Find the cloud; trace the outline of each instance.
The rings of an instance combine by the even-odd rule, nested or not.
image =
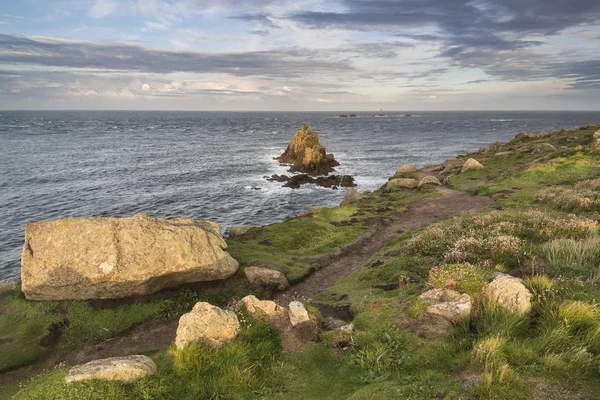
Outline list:
[[[353,67],[346,61],[308,60],[296,51],[283,50],[215,53],[192,51],[183,51],[156,49],[130,44],[107,42],[95,42],[69,41],[50,38],[30,37],[0,34],[0,63],[57,67],[160,73],[179,72],[210,73],[226,73],[237,76],[251,76],[255,75],[297,77],[318,74],[325,72],[330,73],[353,71]]]
[[[118,9],[118,5],[117,1],[113,0],[96,0],[94,6],[88,11],[88,15],[94,18],[102,18],[107,16],[111,14]]]
[[[431,41],[444,46],[443,56],[450,56],[476,48],[482,48],[500,50],[512,50],[542,45],[540,40],[524,40],[525,36],[543,36],[554,35],[568,28],[581,25],[597,23],[600,19],[600,3],[596,0],[576,0],[568,2],[561,0],[414,0],[341,0],[345,11],[335,12],[299,11],[286,16],[292,20],[316,28],[329,29],[333,28],[357,31],[377,31],[421,41]],[[413,32],[416,30],[427,30],[435,33]]]

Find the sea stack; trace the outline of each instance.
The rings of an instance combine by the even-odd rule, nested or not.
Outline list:
[[[279,163],[292,164],[290,172],[299,172],[312,175],[320,175],[327,174],[334,171],[334,167],[340,164],[334,158],[334,154],[326,154],[326,150],[319,142],[318,133],[310,130],[309,126],[303,126],[295,135],[285,151],[278,159]]]

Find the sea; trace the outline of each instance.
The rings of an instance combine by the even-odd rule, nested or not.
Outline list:
[[[297,189],[283,188],[282,183],[265,181],[264,176],[286,173],[287,168],[273,159],[283,152],[296,131],[306,124],[318,132],[321,144],[341,162],[335,173],[353,175],[360,191],[378,189],[401,164],[428,165],[500,141],[505,142],[521,131],[533,132],[575,127],[600,122],[600,112],[390,112],[383,118],[374,113],[356,112],[357,118],[340,118],[337,112],[215,112],[97,111],[0,111],[0,281],[19,279],[25,223],[34,221],[93,216],[131,216],[140,212],[163,218],[190,218],[218,222],[226,236],[229,227],[240,225],[260,226],[275,223],[318,206],[337,206],[344,196],[345,189],[336,190],[307,185]]]

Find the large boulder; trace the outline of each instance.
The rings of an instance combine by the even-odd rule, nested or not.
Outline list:
[[[86,380],[105,380],[127,382],[131,382],[156,372],[157,368],[154,362],[149,357],[141,355],[133,355],[124,357],[115,357],[90,361],[90,362],[72,367],[65,379],[67,383],[69,383]]]
[[[432,289],[420,295],[419,298],[429,304],[425,312],[429,314],[441,317],[452,323],[469,320],[471,316],[472,302],[471,296],[448,289]]]
[[[93,217],[29,223],[25,229],[25,241],[21,261],[22,290],[27,299],[39,300],[94,299],[119,298],[152,293],[164,288],[192,282],[220,280],[232,276],[240,264],[225,251],[227,245],[222,236],[218,225],[208,221],[196,221],[189,219],[178,219],[168,220],[153,218],[147,215],[137,215],[129,218],[113,218]]]
[[[417,167],[415,165],[409,164],[404,164],[399,168],[397,169],[396,174],[401,173],[414,173],[417,171]]]
[[[521,279],[505,274],[497,274],[487,287],[486,292],[486,297],[490,300],[516,313],[526,314],[530,312],[532,307],[531,302],[533,295],[524,285]]]
[[[198,302],[189,313],[184,314],[180,317],[176,335],[175,344],[179,350],[189,344],[199,342],[215,346],[218,346],[237,337],[241,329],[239,321],[235,313],[231,311],[225,310],[205,302]]]
[[[251,285],[266,287],[275,288],[279,290],[283,290],[287,288],[289,284],[285,276],[282,272],[275,270],[265,268],[255,267],[248,267],[244,269],[244,273],[246,277]]]
[[[326,174],[333,171],[333,167],[340,165],[334,158],[333,154],[326,154],[326,150],[319,142],[318,133],[310,130],[309,126],[303,126],[295,135],[285,151],[278,159],[280,163],[291,164],[291,171],[315,175]]]
[[[462,172],[470,171],[479,170],[484,168],[483,165],[476,160],[472,158],[469,158],[463,165],[461,171]]]
[[[419,189],[425,186],[430,185],[436,185],[440,186],[441,184],[439,180],[436,177],[432,176],[425,176],[419,181],[418,186]]]
[[[356,203],[362,199],[366,197],[366,195],[362,193],[361,193],[353,188],[351,188],[347,190],[347,191],[344,198],[340,204],[340,206],[345,206],[350,205]]]
[[[405,178],[399,178],[397,179],[393,179],[387,182],[386,187],[387,190],[390,190],[394,188],[404,188],[413,189],[417,188],[419,182],[415,179]]]
[[[268,300],[259,300],[255,295],[249,295],[242,298],[241,303],[242,307],[250,314],[254,316],[265,316],[269,318],[285,313],[285,309],[276,304],[274,301]]]

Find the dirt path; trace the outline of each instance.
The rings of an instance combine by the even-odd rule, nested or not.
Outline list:
[[[377,227],[375,233],[344,249],[340,255],[330,258],[328,265],[318,270],[299,283],[276,295],[274,299],[280,305],[287,306],[290,301],[298,300],[304,302],[308,302],[317,294],[332,286],[335,282],[361,267],[387,243],[401,233],[417,229],[445,219],[457,213],[471,211],[491,205],[494,201],[490,197],[480,196],[473,196],[467,193],[457,191],[440,186],[439,191],[441,196],[432,199],[418,200],[408,203],[405,211],[394,216],[391,222]]]

